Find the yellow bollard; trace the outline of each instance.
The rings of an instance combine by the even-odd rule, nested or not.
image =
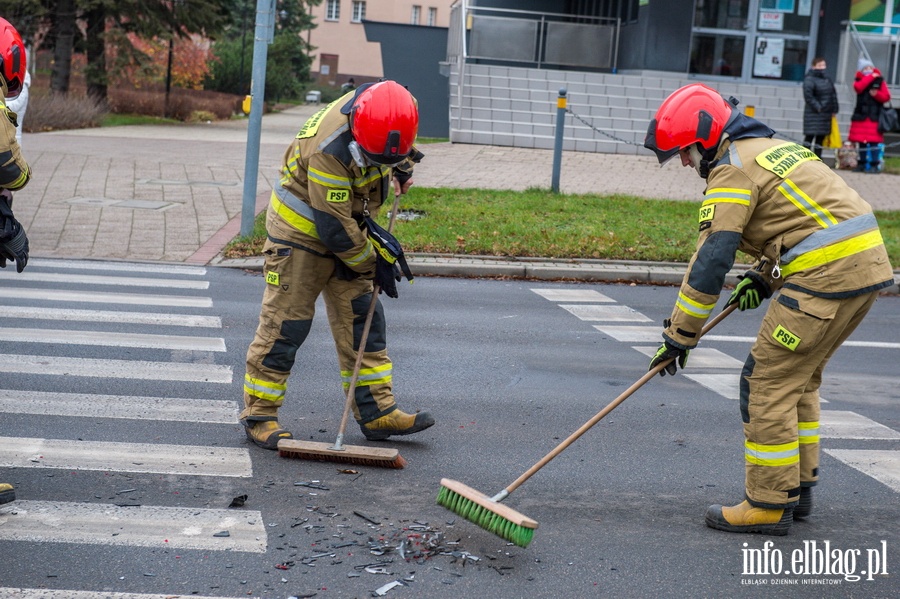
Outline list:
[[[251,111],[251,107],[252,97],[251,95],[247,95],[242,102],[242,110],[244,114],[249,115]]]
[[[746,116],[753,117],[755,116],[755,106],[750,105],[746,105],[744,111]]]

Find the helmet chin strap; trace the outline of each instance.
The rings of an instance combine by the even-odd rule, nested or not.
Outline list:
[[[709,162],[705,160],[699,149],[698,144],[694,143],[688,149],[692,166],[696,169],[701,178],[706,179],[709,173]]]

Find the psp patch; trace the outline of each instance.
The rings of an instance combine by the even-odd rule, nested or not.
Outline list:
[[[711,227],[715,212],[715,204],[710,204],[701,206],[699,212],[699,230],[702,231]]]
[[[795,351],[801,342],[800,338],[789,331],[781,325],[778,325],[773,333],[773,337],[775,340],[786,348],[791,351]]]
[[[340,203],[347,202],[350,198],[350,191],[345,189],[332,189],[327,192],[326,197],[326,202],[336,203]]]
[[[266,283],[272,285],[276,285],[276,286],[280,285],[280,273],[273,271],[268,271],[266,275]]]

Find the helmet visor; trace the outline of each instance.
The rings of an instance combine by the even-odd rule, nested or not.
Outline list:
[[[673,158],[678,155],[680,148],[676,147],[665,150],[660,149],[657,144],[656,132],[657,130],[657,120],[653,119],[650,124],[645,138],[644,147],[654,152],[661,166],[664,165]]]

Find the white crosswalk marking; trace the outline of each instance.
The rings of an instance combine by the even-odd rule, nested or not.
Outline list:
[[[0,389],[0,412],[10,413],[96,418],[173,421],[203,423],[233,424],[237,421],[238,411],[236,402],[230,401],[178,398],[65,393]]]
[[[212,306],[211,298],[201,297],[162,295],[117,293],[103,293],[87,291],[73,291],[50,289],[28,288],[11,288],[1,287],[0,292],[0,298],[25,300],[97,303],[110,303],[128,305],[143,305],[183,307],[208,308]]]
[[[820,415],[820,424],[821,436],[830,438],[853,439],[873,439],[896,440],[900,439],[900,433],[890,428],[852,411],[828,410],[821,410]]]
[[[121,507],[110,504],[75,503],[21,500],[0,508],[0,539],[39,542],[82,543],[107,545],[232,551],[262,553],[266,548],[266,534],[260,513],[255,511],[232,511],[220,509],[141,506]],[[228,531],[228,536],[213,536]]]
[[[892,450],[824,449],[825,452],[833,457],[888,486],[900,494],[900,451]]]
[[[97,322],[127,324],[139,324],[190,327],[221,328],[222,324],[220,317],[184,314],[164,313],[130,312],[106,310],[65,309],[57,308],[42,308],[22,306],[3,306],[3,316],[5,320],[16,319],[35,319],[57,321]]]
[[[134,263],[127,263],[81,260],[65,260],[41,258],[29,259],[29,269],[37,268],[39,269],[50,268],[66,270],[96,270],[117,272],[140,272],[172,275],[203,276],[207,274],[206,267],[168,264]]]
[[[82,275],[26,271],[22,273],[6,272],[0,268],[0,279],[6,279],[12,281],[50,283],[62,283],[83,285],[126,286],[204,290],[209,288],[209,281],[174,279],[126,277],[118,276]]]
[[[594,290],[580,289],[533,289],[530,290],[550,301],[559,302],[614,302],[614,300],[605,295]]]
[[[635,326],[621,326],[599,325],[593,325],[594,328],[620,342],[634,343],[655,342],[662,343],[661,327]]]
[[[640,313],[626,306],[560,304],[560,307],[566,310],[580,319],[586,321],[604,321],[627,322],[650,322],[651,319]]]
[[[0,466],[6,467],[84,470],[236,477],[248,477],[253,475],[248,449],[238,448],[154,444],[63,440],[15,437],[0,437]]]
[[[700,368],[733,369],[739,370],[743,365],[741,361],[735,359],[724,353],[712,348],[696,348],[690,352],[687,364],[692,369]],[[646,346],[635,346],[634,349],[647,356],[652,358],[658,350],[659,346],[648,347]]]
[[[212,364],[206,364],[77,358],[69,358],[50,356],[0,354],[0,372],[6,372],[43,375],[54,375],[172,381],[221,383],[229,384],[233,381],[232,367]]]
[[[739,392],[740,377],[738,371],[733,374],[694,374],[686,373],[684,374],[687,378],[696,382],[716,393],[728,399],[737,401],[740,397]],[[825,404],[829,402],[826,399],[820,395],[820,403]]]
[[[9,341],[23,343],[43,343],[85,345],[112,347],[133,347],[142,348],[222,352],[226,351],[224,340],[220,338],[211,338],[192,336],[161,335],[130,333],[118,333],[99,331],[72,331],[41,329],[9,328],[0,327],[0,341]]]

